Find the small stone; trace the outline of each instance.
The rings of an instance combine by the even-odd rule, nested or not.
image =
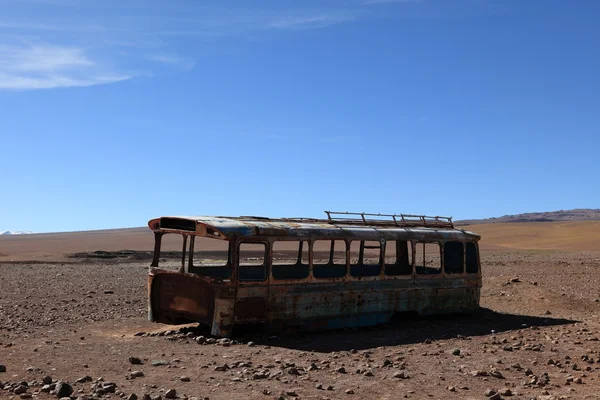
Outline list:
[[[317,383],[315,386],[315,388],[319,390],[323,390],[323,385],[321,383]]]
[[[456,392],[457,390],[455,386],[448,386],[447,389],[452,392]]]
[[[513,395],[513,392],[508,388],[504,388],[502,389],[501,389],[497,392],[502,396],[506,396],[508,397]]]
[[[151,362],[152,366],[160,366],[169,365],[169,362],[164,360],[155,360]]]
[[[132,356],[133,357],[129,357],[129,359],[128,359],[131,364],[136,365],[143,364],[142,360],[140,358]]]
[[[42,379],[42,384],[47,385],[51,384],[52,383],[52,379],[51,376],[44,376]]]
[[[424,343],[427,344],[431,344],[432,342],[432,340],[428,338],[426,339],[425,339]]]
[[[328,391],[333,391],[334,389],[335,388],[331,385],[330,384],[327,388]]]
[[[489,375],[488,372],[481,370],[474,370],[473,372],[472,370],[470,374],[475,377],[476,376],[487,376]]]
[[[347,394],[351,394],[350,395],[355,393],[352,389],[349,389],[345,390],[346,395]]]
[[[336,372],[344,374],[346,373],[346,371],[344,367],[338,367],[340,368],[336,369]]]
[[[362,374],[367,377],[371,377],[375,375],[370,371],[367,371]]]
[[[169,389],[165,394],[165,398],[170,399],[176,398],[177,396],[176,390],[174,389]]]
[[[180,376],[180,381],[185,382],[189,382],[191,381],[190,377],[186,376],[182,376],[181,378]]]
[[[252,341],[250,341],[246,344],[250,347],[256,346],[254,345],[256,344]]]
[[[127,398],[127,400],[138,400],[138,399],[137,395],[132,393],[133,394],[130,394]]]
[[[25,392],[27,393],[23,393],[18,396],[22,399],[31,399],[33,397],[32,394]]]
[[[582,384],[583,382],[582,378],[578,377],[579,378],[576,378],[572,381],[577,384]]]
[[[91,376],[87,375],[83,377],[76,380],[77,383],[84,383],[93,381],[93,378]]]
[[[106,290],[102,293],[107,294],[114,294],[114,291],[112,290]]]
[[[454,349],[452,352],[453,355],[458,356],[462,353],[461,352],[460,349]]]
[[[411,378],[403,371],[399,371],[401,372],[396,372],[393,376],[393,378],[402,379],[407,379]]]
[[[6,366],[1,364],[0,365],[0,373],[2,373],[6,372]]]
[[[20,385],[13,389],[13,393],[19,395],[26,392],[28,388],[24,385]]]
[[[492,369],[489,374],[489,375],[499,379],[504,379],[504,377],[500,371],[493,369]]]
[[[63,382],[62,382],[58,384],[57,383],[56,390],[55,388],[57,397],[61,398],[64,397],[69,397],[73,393],[73,389],[71,385],[67,383]]]
[[[145,374],[141,371],[137,370],[136,371],[132,371],[129,375],[130,378],[134,379],[139,377],[143,377],[144,375]]]
[[[383,366],[386,367],[384,366],[388,366],[392,365],[392,363],[389,359],[385,359],[383,362]]]

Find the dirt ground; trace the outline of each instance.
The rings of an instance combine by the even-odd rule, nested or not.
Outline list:
[[[386,326],[275,337],[265,340],[260,335],[240,337],[232,342],[216,343],[192,329],[174,332],[178,328],[146,322],[146,290],[147,262],[114,262],[0,264],[0,363],[6,367],[6,372],[0,372],[0,398],[58,398],[41,390],[52,390],[53,384],[43,387],[43,378],[69,382],[74,390],[72,397],[89,398],[96,393],[96,398],[144,398],[192,397],[214,399],[401,399],[485,399],[487,390],[501,391],[501,398],[530,399],[600,399],[600,252],[512,251],[482,251],[484,282],[480,314],[398,321]],[[25,393],[18,395],[13,391],[22,382],[27,384]],[[132,364],[129,357],[137,357],[142,364]]]

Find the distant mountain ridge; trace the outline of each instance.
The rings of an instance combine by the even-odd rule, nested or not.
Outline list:
[[[600,220],[600,209],[573,209],[571,210],[563,210],[547,212],[541,212],[527,213],[482,219],[476,219],[455,221],[455,224],[460,225],[482,224],[495,223],[507,223],[530,222],[546,222],[569,221],[577,221]]]
[[[7,231],[9,230],[0,232],[0,235],[20,235],[27,234],[31,234],[34,232],[28,231]]]

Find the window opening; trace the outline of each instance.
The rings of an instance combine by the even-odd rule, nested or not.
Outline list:
[[[230,242],[225,240],[212,239],[199,236],[192,236],[190,244],[189,267],[189,272],[204,276],[218,277],[223,278],[230,278],[232,271],[232,267],[229,261],[230,247]]]
[[[264,243],[241,243],[239,247],[239,280],[244,281],[262,281],[266,279],[266,262],[265,264],[266,246]]]
[[[412,243],[405,241],[387,241],[385,247],[385,274],[390,276],[407,275],[412,275],[413,272],[411,259],[412,257]]]
[[[351,244],[351,251],[358,245],[358,258],[351,258],[356,261],[351,266],[351,275],[355,277],[359,277],[376,276],[380,274],[381,270],[380,262],[381,250],[381,242],[377,241],[353,241]]]
[[[479,261],[477,245],[474,243],[466,243],[466,272],[472,274],[478,273],[479,269]]]
[[[441,273],[441,266],[440,247],[439,243],[433,243],[417,242],[416,244],[415,265],[417,274],[424,275],[433,275]]]
[[[308,255],[309,245],[308,241],[274,241],[272,249],[272,274],[274,279],[282,280],[283,279],[304,279],[308,277],[309,273]]]
[[[346,243],[342,240],[316,240],[313,244],[313,274],[315,278],[338,278],[346,276]]]
[[[463,243],[454,241],[444,243],[444,269],[447,274],[459,274],[463,273],[464,257],[464,248]]]

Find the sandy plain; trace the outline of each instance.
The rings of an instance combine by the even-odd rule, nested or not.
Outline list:
[[[524,399],[600,399],[600,224],[598,221],[492,224],[465,227],[482,235],[481,249],[483,274],[482,311],[476,315],[406,320],[378,327],[265,338],[248,335],[227,343],[212,343],[204,332],[150,323],[146,321],[147,260],[71,258],[71,254],[80,252],[132,250],[151,251],[153,234],[142,228],[92,232],[0,237],[0,364],[7,368],[0,375],[0,398],[28,398],[49,399],[58,397],[41,391],[44,377],[67,382],[75,389],[72,397],[91,398],[168,397],[174,394],[178,398],[239,399],[404,399],[485,399],[490,397]],[[13,392],[22,383],[28,383],[23,394]],[[139,358],[140,364],[131,364],[130,357]]]

